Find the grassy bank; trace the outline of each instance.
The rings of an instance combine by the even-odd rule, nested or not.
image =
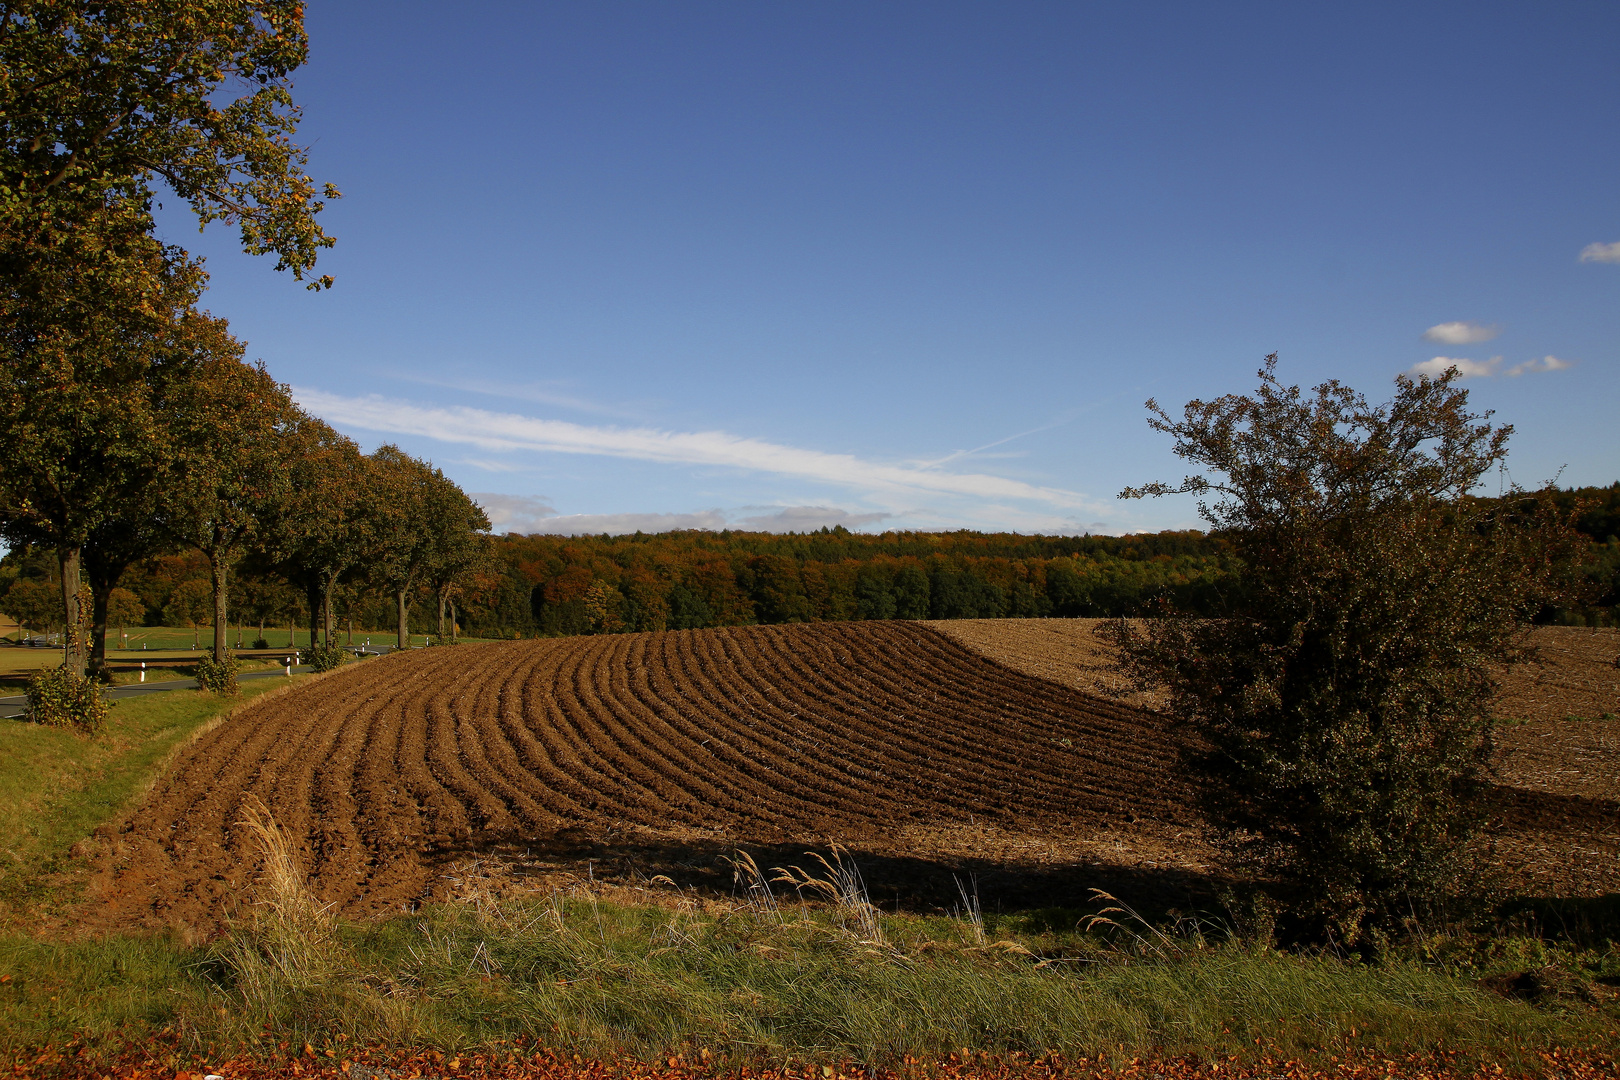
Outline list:
[[[584,896],[553,896],[493,904],[449,905],[366,925],[289,924],[269,916],[204,948],[127,937],[57,946],[15,936],[0,943],[0,1048],[10,1055],[77,1036],[95,1048],[168,1029],[191,1054],[272,1053],[290,1043],[334,1059],[359,1045],[432,1046],[451,1053],[530,1042],[597,1057],[713,1053],[723,1060],[852,1060],[881,1066],[940,1059],[964,1049],[1006,1056],[1267,1055],[1326,1061],[1334,1054],[1453,1050],[1507,1067],[1533,1066],[1538,1050],[1554,1046],[1613,1047],[1616,1012],[1575,1000],[1528,1005],[1480,988],[1475,970],[1402,960],[1370,966],[1326,956],[1303,957],[1183,935],[1142,945],[1120,935],[1081,931],[1077,911],[988,919],[982,945],[972,924],[960,920],[882,916],[882,944],[860,937],[835,908],[804,909],[777,918],[742,906],[730,911],[610,903]]]

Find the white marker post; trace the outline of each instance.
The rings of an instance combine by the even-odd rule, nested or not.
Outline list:
[[[146,662],[142,661],[141,664],[140,682],[144,683],[146,676]]]
[[[290,677],[292,673],[291,669],[292,665],[292,658],[290,655],[284,658],[285,662],[285,676]]]

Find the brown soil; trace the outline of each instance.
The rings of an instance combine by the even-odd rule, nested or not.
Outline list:
[[[722,857],[745,847],[766,867],[804,861],[805,848],[843,844],[856,854],[877,902],[928,908],[956,900],[956,880],[975,878],[986,905],[1076,904],[1091,886],[1129,895],[1139,906],[1209,901],[1211,849],[1175,775],[1171,737],[1154,713],[1092,695],[1104,657],[1086,623],[1056,619],[923,624],[891,622],[764,627],[545,640],[423,650],[364,662],[245,708],[197,741],[153,789],[144,806],[89,844],[90,886],[81,926],[215,930],[251,896],[258,854],[240,821],[248,799],[261,798],[291,835],[316,896],[350,916],[384,912],[454,895],[470,864],[493,860],[541,882],[574,876],[625,885],[665,874],[680,884],[730,888]],[[1612,891],[1620,876],[1613,722],[1568,723],[1548,720],[1558,731],[1532,746],[1555,765],[1535,764],[1528,748],[1509,754],[1496,800],[1500,857],[1521,887],[1541,894],[1588,895]]]
[[[926,905],[954,897],[953,873],[976,874],[985,893],[1004,903],[1085,895],[1072,876],[1105,888],[1127,871],[1181,896],[1206,856],[1161,723],[1151,715],[1016,673],[914,623],[868,623],[731,629],[547,640],[427,650],[372,660],[247,709],[198,741],[157,785],[142,808],[98,839],[88,923],[212,929],[252,883],[257,852],[239,822],[247,799],[261,798],[292,836],[317,897],[352,915],[385,911],[446,895],[465,860],[497,854],[536,874],[567,872],[630,879],[664,873],[679,881],[724,886],[714,867],[737,846],[748,848],[768,867],[836,842],[856,851],[878,899]]]

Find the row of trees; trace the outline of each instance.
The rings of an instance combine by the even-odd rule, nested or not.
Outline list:
[[[8,459],[0,475],[0,534],[13,546],[36,546],[56,552],[67,666],[76,676],[100,658],[112,590],[131,563],[180,545],[201,552],[210,567],[216,661],[222,662],[231,569],[250,556],[305,590],[330,631],[330,591],[361,560],[403,607],[420,582],[444,583],[476,562],[482,513],[436,471],[388,446],[367,458],[350,442],[299,409],[261,367],[249,364],[225,323],[198,308],[207,279],[199,260],[155,237],[154,198],[163,189],[190,206],[199,221],[236,225],[244,252],[276,256],[276,268],[320,291],[332,280],[313,276],[317,255],[333,243],[316,220],[336,191],[306,175],[306,149],[294,141],[300,115],[291,95],[292,73],[308,55],[301,0],[110,4],[76,0],[13,0],[0,17],[0,432]],[[78,628],[93,621],[90,649]]]
[[[408,607],[421,588],[439,599],[440,614],[458,584],[486,558],[488,520],[478,506],[438,470],[388,445],[365,456],[354,443],[299,408],[261,366],[246,363],[223,321],[190,310],[178,316],[172,339],[155,341],[140,384],[122,386],[124,399],[140,423],[109,432],[80,429],[71,440],[56,432],[65,460],[80,460],[113,440],[123,456],[119,471],[99,474],[93,486],[56,500],[54,514],[40,511],[77,471],[9,470],[0,478],[0,532],[18,549],[51,548],[59,558],[60,624],[72,628],[82,574],[93,610],[88,644],[67,635],[68,666],[98,671],[103,665],[105,635],[118,587],[133,564],[185,548],[199,553],[207,568],[206,590],[177,590],[173,606],[191,622],[205,597],[214,632],[213,659],[224,662],[231,595],[258,612],[290,608],[288,592],[302,593],[303,610],[330,643],[333,593],[342,581],[383,592],[391,598],[402,646],[408,641]],[[8,614],[38,619],[38,590],[19,580]],[[13,432],[36,413],[26,407],[4,421]]]

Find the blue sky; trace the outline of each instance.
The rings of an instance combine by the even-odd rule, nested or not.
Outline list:
[[[1277,350],[1286,382],[1339,378],[1382,400],[1397,374],[1440,357],[1467,362],[1472,400],[1515,428],[1510,468],[1518,482],[1608,483],[1620,478],[1620,5],[1461,4],[458,4],[328,2],[310,5],[311,60],[296,80],[313,175],[345,192],[322,219],[339,244],[321,260],[337,287],[317,296],[234,249],[231,232],[165,216],[166,236],[206,255],[214,281],[206,301],[305,405],[369,448],[389,440],[440,465],[509,529],[588,532],[691,527],[959,528],[1115,532],[1197,525],[1186,501],[1118,502],[1120,487],[1183,473],[1141,406],[1251,390],[1262,357]]]

